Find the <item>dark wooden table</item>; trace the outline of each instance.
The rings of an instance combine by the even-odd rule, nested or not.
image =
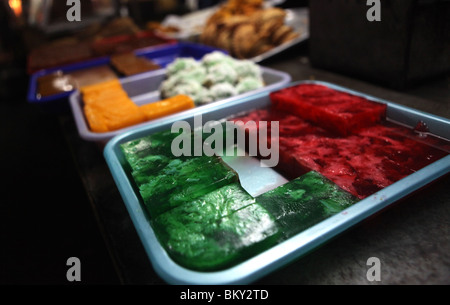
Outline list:
[[[426,188],[417,192],[386,210],[366,220],[332,240],[313,252],[261,279],[254,284],[393,284],[450,284],[450,193],[448,189],[450,185],[450,176],[447,175]],[[78,134],[72,117],[68,115],[59,118],[95,214],[120,278],[124,284],[164,284],[163,280],[153,270],[104,159],[101,145],[82,140]],[[265,66],[290,73],[293,81],[310,79],[326,81],[429,113],[450,118],[450,77],[444,77],[401,92],[311,67],[306,56],[292,51],[264,63]],[[375,256],[381,260],[381,282],[369,282],[365,276],[368,270],[367,259]]]

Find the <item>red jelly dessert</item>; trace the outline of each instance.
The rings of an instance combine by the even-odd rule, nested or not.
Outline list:
[[[360,129],[357,133],[349,136],[338,136],[316,125],[298,117],[272,109],[264,109],[251,112],[247,116],[234,119],[245,122],[250,121],[265,121],[269,123],[273,121],[278,121],[280,125],[279,141],[280,157],[278,170],[288,178],[292,179],[312,170],[319,172],[342,188],[361,199],[365,198],[447,155],[448,151],[429,145],[432,139],[426,143],[413,130],[385,122],[369,127]]]
[[[371,126],[385,118],[386,112],[386,105],[368,100],[364,98],[352,95],[332,89],[322,85],[310,84],[302,84],[277,91],[270,94],[272,104],[275,109],[288,112],[309,121],[313,122],[321,127],[339,135],[344,136],[349,135],[364,127]]]

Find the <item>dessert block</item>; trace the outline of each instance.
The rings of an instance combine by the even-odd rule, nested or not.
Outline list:
[[[167,99],[152,103],[140,106],[140,110],[144,115],[147,120],[151,120],[159,118],[166,116],[186,110],[191,109],[195,107],[193,100],[189,97],[185,95],[179,95]]]
[[[269,108],[254,111],[243,117],[233,119],[245,121],[279,121],[280,127],[278,138],[279,144],[279,160],[278,170],[288,178],[293,179],[312,170],[319,172],[337,184],[343,189],[362,199],[367,197],[432,163],[448,155],[449,148],[432,138],[425,139],[410,129],[387,122],[378,123],[370,127],[362,128],[356,133],[348,136],[339,136],[301,118]],[[271,141],[270,134],[267,141]]]
[[[359,200],[349,193],[341,189],[335,184],[316,171],[311,171],[306,174],[255,198],[256,202],[266,209],[275,219],[285,239],[289,238],[350,206]]]
[[[168,165],[142,182],[139,188],[144,203],[149,211],[151,217],[155,217],[160,214],[172,208],[187,202],[191,201],[216,189],[238,180],[237,175],[217,157],[193,157],[186,160],[176,159],[171,160]]]
[[[126,159],[131,167],[133,171],[140,171],[142,166],[147,162],[145,157],[149,157],[149,161],[151,160],[151,156],[163,156],[169,159],[173,159],[173,155],[171,151],[171,144],[174,139],[181,134],[181,132],[173,133],[169,130],[165,131],[159,132],[128,142],[121,144],[121,149],[124,154]]]
[[[205,156],[195,157],[185,156],[175,157],[171,150],[171,142],[182,132],[176,133],[164,131],[120,145],[131,170],[131,174],[138,187],[144,203],[152,218],[183,203],[188,202],[228,184],[238,181],[238,175],[217,156]],[[194,137],[193,132],[189,136]]]
[[[162,214],[153,221],[155,231],[162,245],[174,261],[190,269],[205,271],[213,271],[223,269],[236,264],[275,245],[279,238],[279,230],[272,216],[262,207],[255,203],[254,199],[237,183],[233,183],[211,192],[195,200],[184,204]]]
[[[84,105],[83,107],[84,113],[90,128],[94,132],[106,132],[116,130],[159,118],[196,107],[193,101],[189,96],[183,95],[179,95],[163,100],[141,106],[136,105],[123,88],[119,80],[115,79],[97,84],[83,87],[79,90],[81,91]]]
[[[386,114],[386,105],[368,100],[364,98],[337,91],[321,85],[311,84],[303,84],[296,86],[287,88],[271,93],[271,98],[274,108],[280,110],[288,112],[309,121],[313,122],[319,126],[339,135],[344,136],[352,134],[364,127],[371,126],[383,120]]]
[[[139,57],[135,55],[135,54],[131,52],[125,53],[119,53],[111,55],[110,59],[111,65],[121,73],[126,76],[128,76],[155,70],[161,69],[161,66],[148,59],[144,57]]]

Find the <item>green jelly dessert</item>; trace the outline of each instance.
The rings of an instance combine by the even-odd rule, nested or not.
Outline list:
[[[171,161],[170,157],[164,155],[148,155],[144,157],[135,161],[132,166],[133,172],[132,170],[132,175],[135,181],[138,186],[149,182],[149,178],[153,176],[156,173],[164,169]]]
[[[154,175],[147,178],[147,183],[141,184],[139,190],[145,204],[151,216],[154,217],[183,203],[191,201],[209,192],[238,180],[237,174],[217,157],[204,157],[193,157],[186,160],[178,159],[171,160],[168,165]]]
[[[291,237],[308,228],[341,211],[360,200],[349,193],[341,189],[335,184],[317,172],[311,171],[306,174],[290,182],[264,194],[256,197],[256,202],[269,211],[275,218],[286,239]]]
[[[150,155],[162,155],[173,159],[173,155],[171,151],[171,144],[173,140],[181,134],[181,132],[172,133],[171,130],[166,130],[168,131],[159,132],[125,143],[121,144],[121,148],[124,154],[126,159],[134,171],[134,167],[140,159],[144,158]]]
[[[122,144],[121,147],[125,157],[131,169],[130,171],[149,214],[154,217],[183,203],[188,202],[228,184],[238,181],[238,175],[217,156],[185,156],[175,157],[171,150],[172,141],[182,133],[173,133],[169,131],[160,132]],[[194,142],[195,133],[186,134]],[[194,153],[192,147],[190,155]]]
[[[197,199],[184,204],[162,214],[153,220],[153,226],[160,242],[174,261],[187,268],[202,271],[214,271],[229,267],[245,260],[271,247],[277,243],[279,238],[279,230],[273,217],[262,207],[237,183],[233,183],[211,192]]]

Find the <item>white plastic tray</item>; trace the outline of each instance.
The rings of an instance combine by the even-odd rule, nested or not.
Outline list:
[[[192,115],[197,112],[209,109],[213,105],[223,105],[235,100],[268,90],[273,90],[282,87],[291,81],[290,74],[264,67],[261,67],[263,79],[266,85],[262,88],[219,101],[214,102],[208,105],[201,106],[169,116],[110,132],[100,133],[92,132],[85,117],[83,109],[83,102],[79,91],[78,90],[71,94],[69,101],[75,121],[80,137],[87,141],[104,142],[121,133],[129,131],[136,127],[158,124],[167,120],[171,120],[175,119],[181,115]],[[120,79],[123,88],[134,102],[138,105],[143,105],[155,102],[161,100],[160,95],[159,88],[166,75],[166,69],[154,71]]]

